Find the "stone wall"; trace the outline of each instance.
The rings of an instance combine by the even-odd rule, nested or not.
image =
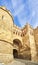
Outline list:
[[[5,7],[0,7],[0,62],[4,62],[5,63],[11,62],[14,59],[14,56],[13,56],[13,50],[17,50],[18,54],[19,55],[18,58],[23,58],[23,59],[26,59],[26,58],[35,61],[38,60],[38,59],[34,58],[35,56],[37,56],[37,58],[38,58],[38,29],[33,29],[29,24],[26,24],[25,27],[21,29],[19,27],[14,24],[13,18],[12,18],[11,13]],[[28,56],[30,57],[28,58]],[[37,55],[36,55],[37,52]],[[33,56],[34,56],[34,57]],[[35,59],[35,60],[34,60]]]

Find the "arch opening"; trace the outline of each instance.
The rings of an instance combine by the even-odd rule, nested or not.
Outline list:
[[[15,46],[21,47],[22,45],[21,41],[18,39],[14,39],[13,41],[13,45],[17,45]]]
[[[13,54],[14,58],[18,58],[18,51],[15,49],[13,49]]]

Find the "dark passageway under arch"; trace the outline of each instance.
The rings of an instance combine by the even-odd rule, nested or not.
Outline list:
[[[13,49],[13,54],[14,58],[18,58],[18,51],[15,49]]]

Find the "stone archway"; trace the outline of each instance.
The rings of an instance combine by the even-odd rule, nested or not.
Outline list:
[[[13,50],[13,57],[15,58],[19,58],[19,55],[20,49],[22,46],[22,44],[20,40],[18,39],[14,39],[13,42],[14,49]]]
[[[15,46],[21,47],[22,45],[21,41],[18,39],[14,39],[13,41],[13,45],[17,45]]]
[[[13,49],[13,56],[14,58],[18,58],[18,51],[15,49]]]

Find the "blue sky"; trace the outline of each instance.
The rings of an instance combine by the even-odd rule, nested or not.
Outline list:
[[[38,27],[38,0],[0,0],[0,6],[6,6],[7,9],[10,10],[10,11],[12,14],[14,18],[14,23],[20,27],[23,27],[27,22],[35,28],[37,25]]]

